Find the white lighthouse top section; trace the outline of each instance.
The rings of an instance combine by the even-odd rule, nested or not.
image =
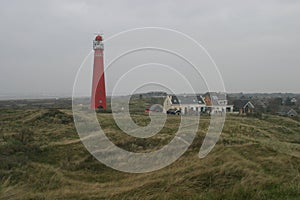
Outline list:
[[[98,35],[97,35],[93,42],[93,48],[94,50],[98,49],[102,49],[103,51],[104,47],[102,40],[102,36]]]

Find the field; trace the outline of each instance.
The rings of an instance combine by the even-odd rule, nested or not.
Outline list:
[[[105,166],[89,154],[81,142],[75,129],[71,109],[25,107],[20,108],[2,107],[0,111],[0,199],[171,199],[300,199],[300,120],[270,115],[251,117],[228,115],[220,140],[210,154],[202,159],[198,159],[198,153],[209,124],[209,116],[201,117],[196,139],[185,154],[175,162],[167,167],[157,171],[141,174],[135,174],[120,172]],[[160,148],[171,140],[178,127],[180,116],[168,116],[166,126],[159,134],[149,139],[137,139],[122,133],[114,122],[111,113],[98,113],[98,119],[110,139],[118,146],[131,151],[138,152],[151,151]],[[149,116],[143,113],[131,115],[138,125],[144,126],[149,123]]]

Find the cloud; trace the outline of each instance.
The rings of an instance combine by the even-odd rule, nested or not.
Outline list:
[[[300,30],[300,1],[294,1],[202,1],[190,1],[186,2],[178,1],[94,1],[72,0],[36,1],[1,1],[0,6],[0,46],[1,51],[0,58],[0,94],[11,93],[16,94],[31,93],[70,94],[77,69],[85,56],[90,51],[94,32],[101,31],[105,33],[105,37],[130,28],[146,26],[160,26],[176,29],[192,36],[206,47],[216,61],[222,73],[227,90],[232,92],[245,91],[283,91],[300,92],[298,74],[300,74],[299,62],[300,42],[299,34]]]

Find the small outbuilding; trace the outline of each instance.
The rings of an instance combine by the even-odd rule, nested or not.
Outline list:
[[[298,114],[294,109],[290,109],[287,113],[287,116],[291,117],[295,117],[299,115]]]
[[[288,107],[284,107],[280,109],[280,110],[277,114],[281,116],[294,117],[298,116],[298,113],[293,109]]]

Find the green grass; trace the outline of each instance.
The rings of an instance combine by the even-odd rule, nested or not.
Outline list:
[[[193,143],[185,154],[171,165],[158,171],[142,174],[133,174],[120,172],[107,167],[91,156],[80,141],[72,121],[71,109],[20,109],[1,108],[0,113],[0,199],[7,199],[300,199],[300,124],[298,120],[276,116],[266,115],[260,118],[248,117],[243,117],[232,115],[228,116],[220,139],[215,147],[209,155],[202,160],[197,157],[201,145],[209,124],[209,116],[201,117],[199,129]],[[166,125],[160,133],[148,139],[138,139],[122,133],[113,120],[112,115],[108,113],[98,113],[98,119],[110,139],[121,148],[136,152],[146,152],[161,148],[173,138],[178,128],[180,116],[168,116]],[[139,125],[144,126],[150,122],[147,114],[135,112],[131,116]]]

